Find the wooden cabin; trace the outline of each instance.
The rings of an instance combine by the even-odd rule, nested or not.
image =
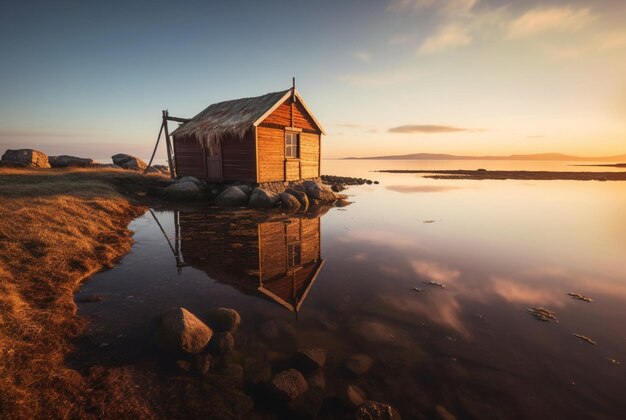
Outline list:
[[[268,298],[291,311],[297,312],[313,286],[324,261],[321,257],[320,236],[320,217],[308,218],[291,218],[279,221],[256,222],[247,220],[239,220],[233,223],[225,223],[223,219],[216,219],[213,215],[205,213],[180,213],[178,220],[178,229],[177,236],[180,242],[176,245],[183,264],[204,271],[217,282],[230,285],[244,293]]]
[[[175,165],[178,176],[192,176],[213,182],[232,181],[241,181],[258,183],[312,179],[320,176],[321,144],[321,135],[326,133],[296,89],[265,94],[261,96],[221,102],[211,105],[187,122],[183,124],[172,133]]]

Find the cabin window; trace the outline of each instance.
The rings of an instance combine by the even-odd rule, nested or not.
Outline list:
[[[294,132],[285,132],[285,154],[286,158],[299,158],[299,134]]]
[[[300,244],[290,244],[292,245],[288,245],[288,268],[300,266],[301,264],[301,248]]]

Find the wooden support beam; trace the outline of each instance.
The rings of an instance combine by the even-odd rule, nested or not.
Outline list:
[[[185,123],[190,121],[190,119],[176,117],[172,117],[168,115],[167,118],[168,121],[171,121]]]
[[[176,172],[174,167],[174,163],[172,157],[172,150],[171,141],[169,136],[169,132],[167,122],[168,124],[168,113],[167,109],[162,111],[164,131],[165,136],[169,167],[170,171],[170,175],[172,179],[176,177]]]

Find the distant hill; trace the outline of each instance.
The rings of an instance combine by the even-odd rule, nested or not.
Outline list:
[[[519,154],[504,156],[469,156],[445,154],[427,153],[416,153],[412,154],[364,157],[347,157],[343,159],[352,160],[531,160],[554,161],[582,161],[605,162],[626,162],[626,154],[622,155],[594,157],[575,156],[558,153]]]

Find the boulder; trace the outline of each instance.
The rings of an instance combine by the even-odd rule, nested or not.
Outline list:
[[[297,358],[307,367],[321,367],[325,366],[327,353],[325,349],[319,348],[309,348],[307,349],[302,349],[298,350],[297,354]]]
[[[397,411],[391,406],[387,404],[369,400],[366,401],[357,408],[356,417],[359,420],[398,420],[402,418]]]
[[[282,208],[289,212],[297,212],[300,208],[300,203],[297,198],[293,195],[286,192],[283,192],[279,194],[281,204],[281,208]]]
[[[57,156],[50,156],[48,159],[49,163],[52,168],[79,167],[83,167],[92,166],[94,162],[93,159],[87,158],[82,158],[73,156],[65,155],[61,155]]]
[[[308,390],[308,385],[305,379],[301,373],[294,369],[289,369],[276,374],[271,382],[271,388],[281,399],[288,400],[294,400],[300,396]]]
[[[361,375],[367,372],[371,367],[374,361],[370,356],[363,354],[354,354],[349,357],[346,361],[345,365],[348,370],[353,373],[357,375]]]
[[[130,155],[126,154],[117,154],[111,157],[113,163],[125,169],[141,171],[145,170],[147,167],[146,163],[140,159]]]
[[[302,210],[306,210],[309,206],[309,201],[307,196],[305,192],[299,189],[289,188],[284,191],[285,192],[294,196],[298,201]]]
[[[309,198],[313,198],[319,200],[323,202],[333,202],[335,199],[335,195],[333,191],[327,186],[319,182],[309,180],[303,183],[306,193]]]
[[[241,322],[241,318],[238,312],[231,308],[226,308],[220,307],[210,312],[207,317],[207,320],[210,326],[217,331],[224,331],[235,332],[239,326]]]
[[[190,200],[194,200],[198,199],[202,197],[202,191],[198,185],[192,182],[176,182],[166,188],[163,193],[163,197],[168,200],[176,200],[181,201]]]
[[[280,198],[277,194],[258,187],[251,192],[249,203],[249,206],[255,208],[270,208],[276,206],[280,199]]]
[[[205,185],[204,181],[192,176],[183,176],[176,181],[182,183],[186,182],[190,182],[195,184],[199,187],[201,187],[205,186]]]
[[[233,185],[237,188],[238,188],[243,191],[246,195],[250,195],[254,188],[252,186],[244,184],[239,184],[237,185]]]
[[[215,204],[219,206],[230,207],[244,206],[248,204],[249,200],[249,196],[239,188],[231,186],[222,191],[215,199]]]
[[[17,150],[7,149],[0,160],[0,166],[20,167],[37,168],[50,168],[50,166],[47,155],[42,152],[32,149],[15,149]]]
[[[179,307],[168,311],[163,314],[156,320],[157,324],[156,337],[158,345],[162,350],[173,353],[197,354],[203,351],[211,339],[213,334],[212,330],[193,314],[184,308]]]

